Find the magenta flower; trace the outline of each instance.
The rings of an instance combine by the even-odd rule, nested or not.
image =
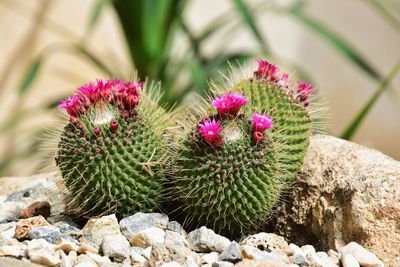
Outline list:
[[[253,139],[255,143],[260,143],[264,138],[264,134],[263,132],[255,131],[253,133]]]
[[[212,121],[200,123],[199,128],[199,132],[200,134],[207,142],[212,143],[213,143],[219,140],[220,138],[220,136],[219,136],[222,131],[222,128],[219,121],[211,120]]]
[[[314,87],[307,83],[299,81],[297,85],[296,92],[301,102],[304,102],[307,106],[308,104],[308,100],[311,94],[314,90]]]
[[[82,104],[82,99],[81,97],[77,95],[72,95],[74,96],[70,96],[63,100],[61,100],[58,106],[58,107],[66,110],[67,112],[71,117],[71,118],[75,118],[79,117],[80,113],[85,111],[85,109],[83,105]]]
[[[257,60],[258,66],[258,70],[255,72],[254,73],[255,77],[259,78],[263,78],[268,80],[273,81],[277,80],[277,76],[279,69],[278,67],[272,64],[265,60],[259,59]]]
[[[78,89],[77,91],[82,97],[84,101],[85,105],[95,104],[101,102],[110,102],[112,98],[112,91],[113,81],[104,80],[100,79],[97,79],[96,82],[92,83],[88,83]]]
[[[267,115],[256,113],[255,112],[252,116],[252,120],[253,128],[254,131],[263,132],[267,129],[272,128],[273,124],[273,122],[271,118]]]
[[[281,77],[277,83],[281,86],[284,87],[289,88],[290,86],[289,75],[287,73],[283,73]]]
[[[217,108],[218,112],[222,117],[226,117],[228,115],[233,117],[237,115],[241,107],[245,105],[248,102],[246,97],[237,93],[227,93],[222,96],[217,97],[212,101],[212,105],[216,108]]]

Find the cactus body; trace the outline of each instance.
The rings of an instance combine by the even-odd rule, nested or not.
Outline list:
[[[144,95],[139,95],[142,83],[125,83],[121,81],[108,81],[98,80],[79,89],[73,97],[63,101],[60,105],[67,110],[70,116],[70,121],[62,132],[56,160],[67,188],[71,194],[71,201],[70,206],[81,215],[91,216],[109,212],[116,212],[121,216],[126,216],[138,211],[153,211],[159,207],[162,179],[160,171],[162,159],[165,153],[165,144],[161,136],[165,124],[162,111]],[[89,88],[90,93],[82,89]],[[73,101],[76,96],[77,101]]]
[[[286,76],[278,77],[277,68],[265,61],[259,61],[259,68],[253,77],[245,78],[227,89],[215,88],[213,94],[225,94],[215,98],[212,104],[217,110],[218,115],[208,107],[202,107],[203,112],[193,120],[183,123],[177,134],[177,149],[174,181],[176,189],[175,197],[180,200],[187,223],[204,224],[222,234],[239,235],[256,228],[267,218],[272,207],[289,182],[293,180],[302,165],[311,133],[311,123],[306,107],[313,87],[307,88],[308,92],[299,88],[291,89]],[[238,105],[240,98],[247,98],[248,104]]]

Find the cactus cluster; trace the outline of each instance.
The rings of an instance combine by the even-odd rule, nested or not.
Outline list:
[[[124,82],[120,80],[98,80],[93,83],[89,83],[77,89],[75,94],[60,102],[60,107],[66,110],[69,115],[69,122],[65,127],[61,135],[56,161],[71,197],[70,207],[79,214],[88,216],[111,212],[116,212],[122,217],[138,211],[155,211],[159,206],[162,188],[161,173],[162,164],[166,149],[165,143],[161,135],[166,127],[166,117],[162,109],[158,107],[145,95],[141,93],[143,82]]]
[[[253,74],[223,86],[213,86],[210,102],[200,101],[191,114],[187,113],[168,117],[141,89],[144,83],[99,80],[79,88],[74,95],[61,102],[60,106],[68,112],[70,120],[62,133],[56,160],[66,185],[71,193],[73,206],[81,212],[89,215],[98,214],[114,209],[123,216],[139,211],[158,210],[161,199],[170,199],[179,205],[179,214],[184,216],[187,224],[207,226],[222,234],[239,235],[257,227],[267,218],[271,209],[287,186],[295,177],[302,165],[312,131],[312,124],[308,108],[311,94],[314,89],[310,84],[300,82],[292,88],[288,74],[280,74],[277,67],[263,60],[258,60],[258,68]],[[168,187],[163,186],[168,180]]]

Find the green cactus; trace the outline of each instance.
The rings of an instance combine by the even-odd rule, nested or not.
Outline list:
[[[296,176],[302,165],[312,131],[312,125],[307,106],[313,87],[308,84],[299,82],[296,88],[291,88],[286,73],[279,77],[277,67],[260,59],[258,70],[254,73],[254,77],[249,77],[234,83],[227,89],[213,86],[214,95],[220,95],[211,102],[218,111],[218,115],[212,111],[208,103],[199,104],[196,115],[181,123],[174,134],[176,146],[174,160],[175,164],[173,180],[175,189],[174,197],[180,201],[181,211],[186,217],[185,223],[206,225],[219,233],[238,236],[256,228],[269,216],[270,209],[279,198],[281,193]]]
[[[96,82],[87,84],[77,90],[76,94],[62,101],[59,105],[69,113],[70,121],[65,127],[61,135],[56,159],[56,163],[60,170],[65,184],[71,195],[70,208],[81,216],[94,216],[109,212],[114,212],[123,217],[138,211],[150,212],[159,208],[162,188],[162,175],[161,170],[166,154],[166,145],[162,137],[163,132],[167,126],[167,118],[164,113],[146,93],[140,93],[143,83],[137,82],[125,82],[118,80],[97,80]],[[145,88],[144,91],[153,91]]]

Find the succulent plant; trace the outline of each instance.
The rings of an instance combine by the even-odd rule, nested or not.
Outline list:
[[[268,217],[272,206],[279,198],[281,193],[296,176],[302,165],[312,131],[312,125],[308,109],[310,96],[314,88],[306,83],[299,82],[296,88],[292,88],[287,74],[279,75],[277,67],[263,60],[258,60],[258,70],[250,77],[241,78],[236,82],[231,82],[227,89],[214,83],[213,93],[214,97],[211,102],[201,103],[193,110],[198,112],[178,125],[174,134],[175,139],[174,172],[172,179],[175,189],[173,196],[179,200],[186,224],[199,224],[207,226],[222,234],[239,235],[256,228]]]
[[[56,159],[56,163],[60,170],[66,187],[70,193],[71,198],[69,206],[81,216],[87,216],[98,215],[109,212],[115,212],[121,216],[126,216],[138,211],[152,211],[158,208],[160,204],[162,185],[162,168],[166,153],[166,144],[161,136],[167,125],[167,117],[162,108],[158,107],[150,92],[156,91],[156,86],[148,86],[141,82],[124,82],[120,80],[98,80],[78,88],[75,94],[60,102],[60,107],[66,110],[69,116],[69,121],[61,134]]]

